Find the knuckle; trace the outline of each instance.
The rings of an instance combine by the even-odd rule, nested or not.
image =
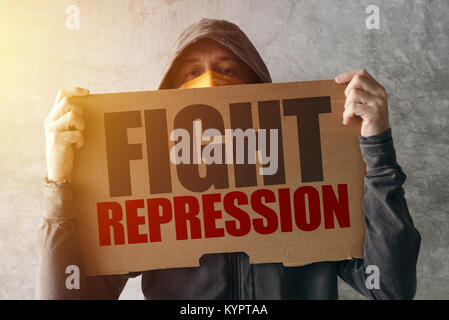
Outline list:
[[[84,112],[82,108],[78,106],[72,104],[71,106],[70,104],[70,109],[75,112],[80,116],[82,116]]]
[[[49,134],[53,132],[54,130],[55,132],[54,128],[54,124],[52,123],[48,123],[45,128],[46,133]]]
[[[352,88],[350,87],[348,85],[345,89],[344,93],[347,98],[349,94],[349,90]]]
[[[348,95],[348,99],[350,102],[357,98],[358,94],[358,90],[355,88],[351,88]]]
[[[354,81],[358,83],[363,79],[363,76],[359,74],[358,74],[354,76]]]
[[[379,97],[375,97],[374,102],[375,100],[375,104],[374,104],[376,108],[376,110],[377,110],[384,105],[384,101],[383,99]]]
[[[51,146],[52,145],[56,145],[58,141],[59,137],[59,135],[55,132],[51,131],[53,132],[48,132],[46,136],[47,140],[46,138],[47,143]]]
[[[347,100],[346,101],[347,106],[349,107],[354,101],[355,100],[353,96],[349,96]]]

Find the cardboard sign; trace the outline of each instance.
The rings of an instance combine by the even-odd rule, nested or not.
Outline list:
[[[85,145],[75,153],[74,179],[82,253],[87,275],[114,274],[165,268],[198,266],[200,257],[207,253],[244,252],[249,255],[251,263],[281,262],[286,266],[298,266],[320,261],[334,261],[363,256],[364,228],[362,207],[364,166],[358,141],[360,120],[348,126],[341,124],[345,98],[344,87],[328,80],[322,81],[226,86],[221,87],[107,94],[96,94],[76,99],[84,105],[86,128],[84,132]]]

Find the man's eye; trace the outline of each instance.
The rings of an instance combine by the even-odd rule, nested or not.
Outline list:
[[[223,68],[222,70],[221,68],[221,73],[225,75],[233,75],[235,73],[234,70],[235,69],[229,68]]]
[[[197,70],[193,70],[187,73],[188,78],[189,77],[195,77],[199,75],[201,73]]]

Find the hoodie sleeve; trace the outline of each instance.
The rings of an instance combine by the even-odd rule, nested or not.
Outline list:
[[[404,197],[403,183],[407,179],[397,161],[390,128],[382,134],[371,137],[359,137],[362,155],[367,167],[367,171],[364,181],[364,198],[363,203],[365,226],[364,258],[341,261],[339,263],[339,276],[346,282],[360,293],[371,299],[413,299],[416,291],[416,267],[421,239],[419,232],[415,228]],[[378,269],[379,281],[377,287],[373,277]],[[366,282],[372,285],[367,287]]]
[[[47,181],[45,185],[45,196],[44,200],[45,210],[42,223],[38,230],[38,238],[39,260],[37,272],[36,299],[118,299],[128,279],[128,275],[117,275],[88,277],[84,276],[80,249],[77,232],[77,225],[75,207],[73,201],[73,191],[70,183],[56,183]]]

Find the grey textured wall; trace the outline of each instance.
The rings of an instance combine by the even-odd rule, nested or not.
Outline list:
[[[36,232],[42,212],[43,179],[45,175],[43,121],[51,106],[58,88],[77,86],[89,88],[92,93],[149,90],[156,89],[165,61],[166,53],[177,35],[188,25],[203,17],[222,18],[235,22],[248,34],[266,62],[275,82],[323,79],[329,79],[346,70],[364,67],[387,88],[390,96],[390,118],[399,161],[408,177],[405,189],[410,211],[422,238],[422,247],[419,259],[417,299],[449,299],[449,246],[448,189],[449,171],[446,164],[449,154],[448,120],[449,116],[449,1],[400,0],[392,1],[325,1],[309,0],[299,1],[247,0],[215,1],[71,0],[0,0],[0,299],[33,299],[37,259]],[[81,25],[79,30],[68,30],[65,25],[65,7],[75,3],[80,9]],[[368,30],[365,26],[365,9],[371,3],[380,8],[380,29]],[[141,298],[139,278],[127,284],[122,298]],[[344,299],[357,299],[362,297],[342,282],[339,296]]]

